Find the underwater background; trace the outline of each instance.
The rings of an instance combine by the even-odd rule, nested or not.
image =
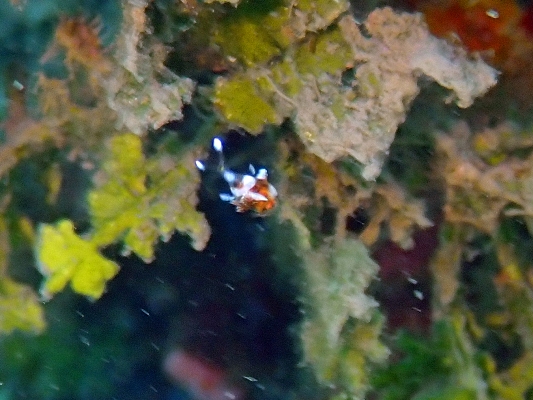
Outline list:
[[[0,0],[0,399],[74,400],[155,399],[169,400],[533,399],[533,73],[533,2],[509,0],[351,0]]]

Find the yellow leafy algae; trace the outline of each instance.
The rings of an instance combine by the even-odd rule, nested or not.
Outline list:
[[[273,37],[260,25],[253,21],[248,20],[245,18],[240,18],[236,21],[225,21],[215,36],[215,42],[221,45],[227,54],[231,56],[236,57],[245,64],[250,66],[267,61],[281,52]]]
[[[227,120],[240,126],[252,133],[259,133],[266,123],[277,124],[281,122],[281,118],[270,104],[265,101],[251,80],[245,77],[241,78],[236,77],[230,80],[223,79],[219,79],[216,85],[215,104]]]
[[[210,235],[210,229],[203,215],[195,209],[197,202],[196,192],[200,177],[195,168],[192,153],[188,152],[180,157],[181,163],[175,161],[173,155],[162,150],[151,158],[144,157],[141,139],[133,134],[120,134],[111,138],[107,144],[100,171],[95,174],[95,188],[89,192],[88,198],[92,227],[84,233],[83,239],[74,233],[73,223],[65,219],[56,225],[43,225],[39,231],[37,256],[42,272],[46,277],[42,290],[44,296],[49,297],[63,289],[69,281],[74,291],[97,299],[104,291],[106,282],[118,272],[118,266],[100,254],[98,250],[115,242],[122,242],[125,255],[132,252],[147,262],[153,259],[155,246],[159,239],[167,240],[175,230],[190,235],[194,249],[203,249]]]
[[[294,60],[301,75],[311,74],[317,77],[325,73],[336,74],[345,69],[353,59],[352,49],[344,39],[339,29],[333,29],[311,39],[307,45],[301,46],[297,49]]]
[[[118,265],[102,256],[94,243],[84,240],[75,233],[73,223],[68,220],[61,220],[55,225],[43,224],[40,228],[39,236],[40,240],[37,246],[37,251],[40,272],[46,277],[41,289],[43,297],[48,298],[62,290],[69,281],[74,291],[92,298],[99,298],[104,291],[106,282],[115,276],[119,269]]]
[[[102,176],[96,181],[102,181],[99,187],[89,193],[89,201],[93,225],[95,229],[94,242],[99,245],[106,245],[112,243],[129,228],[136,225],[142,216],[142,196],[146,191],[145,183],[146,175],[143,170],[145,161],[142,153],[141,140],[133,134],[124,134],[110,140],[108,159],[104,162]]]
[[[35,293],[29,286],[16,282],[9,277],[7,273],[7,267],[10,250],[8,225],[4,219],[0,216],[0,334],[6,334],[11,332],[16,329],[38,333],[42,332],[46,325],[43,310]],[[2,208],[6,204],[1,204]]]
[[[0,333],[9,333],[16,329],[27,331],[32,331],[38,333],[42,331],[46,325],[43,310],[34,292],[27,286],[18,283],[6,277],[0,278]]]
[[[101,175],[97,180],[97,187],[88,195],[94,231],[92,232],[93,242],[101,246],[123,239],[126,253],[133,252],[146,261],[150,261],[154,255],[154,245],[160,237],[167,239],[173,231],[177,230],[190,235],[193,240],[193,247],[200,249],[204,247],[210,233],[208,225],[202,214],[196,211],[196,189],[200,179],[194,168],[194,160],[189,156],[183,156],[181,162],[177,163],[171,158],[162,153],[161,158],[146,159],[142,152],[141,138],[132,134],[123,134],[110,140],[108,157],[104,163]],[[145,185],[148,180],[153,183],[149,186]]]

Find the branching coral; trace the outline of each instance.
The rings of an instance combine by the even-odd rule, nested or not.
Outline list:
[[[360,209],[370,218],[361,226],[360,239],[365,245],[372,246],[381,238],[386,236],[403,248],[408,249],[413,246],[412,234],[418,229],[428,228],[434,224],[425,216],[426,208],[423,200],[413,198],[399,183],[391,181],[371,182],[362,182],[357,176],[357,172],[349,171],[354,164],[347,161],[330,164],[312,154],[304,153],[300,158],[288,160],[284,167],[287,173],[287,181],[280,184],[280,190],[284,191],[284,198],[303,215],[311,209],[316,209],[323,214],[326,209],[334,210],[333,216],[329,217],[332,228],[331,233],[339,240],[351,234],[346,225],[347,218],[351,218]],[[280,149],[286,159],[291,152],[295,152],[302,145],[296,146],[289,141]],[[314,226],[309,226],[314,235],[320,228],[315,220]]]
[[[29,114],[25,108],[23,97],[18,94],[14,94],[11,99],[8,118],[3,121],[2,125],[5,140],[0,147],[0,176],[5,176],[13,166],[17,164],[21,154],[42,149],[49,143],[59,143],[61,140],[61,132],[45,124],[38,121]]]
[[[67,79],[55,79],[42,72],[36,74],[31,92],[37,95],[33,100],[38,104],[41,117],[37,119],[36,112],[28,113],[25,107],[23,95],[13,91],[10,103],[10,118],[2,124],[7,140],[0,147],[0,173],[5,174],[17,161],[26,148],[37,150],[48,143],[58,147],[67,141],[70,145],[87,150],[95,150],[105,136],[114,131],[126,129],[137,134],[145,133],[147,129],[157,128],[168,121],[182,119],[182,106],[190,101],[194,85],[192,80],[178,77],[162,65],[167,51],[154,37],[146,37],[151,28],[146,21],[145,10],[148,2],[130,3],[125,1],[122,29],[116,42],[112,48],[104,48],[99,37],[99,24],[86,22],[83,18],[63,18],[56,29],[56,35],[41,58],[42,65],[56,62],[62,51],[66,54],[63,63],[67,71]]]
[[[364,292],[377,275],[378,266],[370,257],[364,244],[352,237],[330,237],[319,245],[313,245],[312,234],[301,219],[298,209],[293,208],[291,204],[297,205],[292,201],[281,204],[280,216],[283,222],[272,234],[277,242],[289,243],[294,253],[289,257],[285,246],[276,246],[276,257],[281,269],[287,269],[286,264],[295,264],[295,256],[301,260],[301,272],[296,274],[301,282],[301,300],[303,307],[303,319],[299,328],[303,349],[303,361],[311,366],[320,382],[335,391],[340,397],[345,396],[349,398],[362,399],[370,386],[370,376],[377,364],[384,362],[390,352],[380,340],[384,319],[378,309],[378,302]]]
[[[328,208],[335,211],[335,215],[331,217],[331,233],[338,239],[346,238],[345,218],[360,206],[362,202],[370,196],[369,191],[362,188],[359,181],[347,172],[342,170],[312,154],[304,153],[301,158],[287,160],[285,167],[286,173],[286,181],[280,183],[280,188],[284,193],[284,197],[300,215],[319,213]],[[316,218],[308,228],[312,231],[314,237],[320,229],[320,222]],[[290,152],[298,151],[292,145],[280,147],[281,152],[287,157]],[[315,209],[314,213],[309,211]]]
[[[530,389],[533,376],[533,339],[532,335],[533,329],[533,295],[527,278],[521,272],[509,246],[500,246],[499,259],[503,268],[495,280],[495,284],[502,303],[505,307],[503,319],[520,335],[524,349],[523,354],[511,368],[497,375],[494,367],[490,372],[494,373],[488,383],[502,399],[515,399],[524,398]]]
[[[110,66],[109,62],[104,55],[104,49],[99,36],[101,30],[98,21],[88,22],[81,18],[63,18],[56,29],[55,40],[59,49],[53,45],[48,49],[46,54],[41,58],[41,62],[46,62],[48,58],[53,56],[62,49],[66,51],[65,62],[70,65],[78,63],[88,68],[96,68],[102,71],[108,70]]]
[[[77,75],[86,75],[85,82],[78,82],[95,97],[92,102],[106,104],[101,101],[106,98],[107,107],[114,111],[113,119],[115,124],[115,129],[131,131],[139,135],[145,133],[147,129],[156,129],[170,120],[180,120],[183,116],[181,111],[184,104],[190,102],[194,84],[193,80],[178,77],[163,65],[167,54],[167,49],[153,37],[149,35],[151,29],[145,13],[148,2],[133,2],[124,1],[122,28],[113,46],[105,49],[100,42],[98,24],[86,22],[82,19],[65,19],[57,26],[55,39],[42,59],[43,63],[56,56],[63,49],[66,54],[65,64],[69,71],[69,80],[75,80]],[[88,99],[74,99],[81,102]]]
[[[445,224],[441,236],[441,244],[432,262],[435,284],[435,318],[444,319],[467,297],[478,324],[472,322],[469,330],[474,344],[478,346],[481,341],[492,354],[485,356],[484,371],[488,387],[498,398],[511,399],[523,398],[531,387],[533,325],[530,317],[532,300],[530,284],[531,265],[530,256],[531,231],[530,186],[532,162],[531,155],[531,137],[514,123],[506,122],[493,128],[487,128],[473,134],[467,124],[463,122],[457,124],[450,134],[437,136],[438,159],[436,171],[443,178],[446,189],[446,203],[444,209]],[[521,343],[512,360],[496,361],[498,355],[492,344],[496,339],[512,349],[513,341]],[[477,279],[471,282],[464,277],[472,275]]]

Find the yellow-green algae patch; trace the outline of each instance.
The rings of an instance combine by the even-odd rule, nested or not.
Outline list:
[[[340,0],[335,1],[327,0],[300,0],[296,3],[298,8],[298,9],[307,14],[308,22],[308,29],[312,32],[330,25],[337,17],[349,9],[349,2]]]
[[[263,57],[261,62],[243,62],[246,69],[219,82],[214,101],[227,121],[257,133],[266,124],[292,117],[295,130],[308,150],[329,163],[349,155],[363,165],[362,176],[369,181],[378,176],[399,124],[404,121],[411,103],[419,92],[418,79],[423,73],[454,92],[460,107],[468,107],[476,97],[481,95],[496,83],[496,71],[478,59],[472,59],[462,50],[432,36],[420,14],[397,13],[389,8],[373,10],[364,24],[365,31],[350,15],[343,16],[339,8],[329,17],[322,2],[305,1],[292,4],[289,23],[282,27],[291,31],[295,39],[281,53],[271,52]],[[357,65],[352,82],[342,82],[343,73]],[[269,85],[257,84],[261,79],[266,80]]]
[[[119,269],[118,265],[102,256],[99,252],[96,245],[79,237],[74,231],[74,227],[71,221],[63,220],[54,225],[42,224],[39,234],[40,239],[37,245],[37,253],[40,271],[46,277],[41,289],[43,297],[48,298],[64,289],[69,282],[75,292],[82,294],[95,299],[100,297],[104,291],[106,282],[117,274]]]
[[[233,57],[248,67],[267,62],[275,56],[279,56],[290,43],[291,37],[283,31],[283,26],[287,24],[290,16],[288,7],[277,6],[269,12],[251,12],[248,7],[241,6],[225,18],[215,30],[214,41],[223,51],[226,56]]]
[[[311,74],[317,77],[324,73],[337,74],[347,68],[353,60],[353,53],[351,47],[344,39],[339,29],[335,28],[327,31],[319,35],[311,37],[309,41],[297,49],[295,54],[294,61],[298,70],[302,75]]]
[[[178,164],[167,155],[165,160],[145,158],[142,152],[141,139],[134,134],[125,134],[113,138],[109,145],[109,155],[102,168],[101,176],[97,177],[97,187],[89,193],[89,203],[92,219],[94,241],[100,245],[106,245],[123,238],[126,252],[132,251],[147,262],[153,258],[153,248],[159,237],[168,238],[172,231],[176,229],[192,236],[194,248],[203,248],[210,234],[204,216],[195,210],[196,199],[195,193],[199,177],[193,166],[194,161],[185,156]],[[147,181],[153,182],[149,187]]]
[[[259,133],[266,124],[276,124],[281,122],[281,117],[277,115],[276,110],[267,102],[263,98],[260,94],[253,81],[245,77],[236,77],[230,80],[220,79],[216,83],[215,104],[225,118],[230,122],[238,125],[253,133]]]
[[[31,287],[14,281],[8,274],[8,262],[11,250],[10,242],[13,238],[10,234],[6,220],[0,216],[0,334],[8,334],[15,330],[29,331],[39,333],[43,331],[46,326],[43,310],[37,296]],[[33,232],[30,232],[24,239],[29,241]],[[21,225],[24,225],[25,220],[21,218]],[[23,232],[25,226],[21,226]]]
[[[83,239],[75,234],[72,222],[68,220],[60,221],[56,226],[44,224],[39,231],[37,259],[46,278],[42,291],[45,296],[50,296],[61,290],[70,280],[74,291],[97,299],[104,291],[106,281],[114,276],[119,267],[99,254],[99,249],[116,242],[122,242],[124,254],[132,252],[147,262],[153,259],[155,246],[159,239],[167,240],[175,230],[190,235],[194,249],[203,249],[210,235],[210,229],[203,215],[195,209],[197,201],[196,194],[199,179],[192,156],[189,152],[180,157],[180,162],[175,161],[172,154],[161,151],[151,158],[144,157],[141,139],[135,134],[120,134],[109,140],[100,172],[95,177],[95,188],[89,192],[88,198],[92,227],[84,235]],[[91,274],[90,264],[95,266]]]
[[[0,278],[0,333],[9,333],[16,329],[27,331],[40,332],[44,329],[46,325],[44,317],[44,313],[37,297],[30,287],[16,282],[6,277]]]

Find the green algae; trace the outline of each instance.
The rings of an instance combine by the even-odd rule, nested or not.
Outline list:
[[[335,2],[324,0],[298,0],[297,5],[298,9],[310,15],[310,19],[312,23],[314,22],[323,26],[329,26],[339,15],[348,10],[349,6],[349,2],[345,1],[333,1]]]
[[[98,83],[112,83],[101,100],[98,90],[77,92],[76,100],[85,101],[80,93],[91,92],[90,101],[98,101],[98,108],[64,107],[59,117],[20,136],[8,132],[5,136],[27,139],[12,153],[14,162],[35,149],[33,140],[56,135],[49,132],[61,131],[61,139],[51,145],[72,148],[73,159],[86,156],[72,139],[72,133],[101,146],[87,164],[94,163],[94,186],[88,190],[88,215],[81,235],[71,220],[41,224],[36,254],[44,275],[43,294],[50,296],[63,290],[70,283],[73,290],[96,300],[118,267],[100,253],[107,245],[120,245],[125,254],[132,253],[147,261],[152,261],[157,243],[170,237],[175,230],[190,236],[194,248],[201,250],[209,237],[208,224],[196,208],[199,176],[194,167],[196,149],[175,141],[177,151],[165,151],[159,146],[148,156],[142,149],[156,142],[145,132],[182,117],[181,107],[191,99],[195,82],[174,76],[161,66],[167,53],[149,41],[150,29],[145,25],[140,29],[122,32],[122,44],[131,42],[130,52],[114,62],[126,70]],[[191,6],[188,34],[194,35],[194,7],[213,17],[212,28],[198,35],[213,35],[202,45],[215,44],[227,61],[217,73],[224,73],[213,90],[209,84],[197,93],[208,106],[211,93],[223,127],[242,127],[253,133],[260,133],[267,124],[279,124],[286,118],[292,118],[298,134],[308,149],[331,161],[339,155],[312,146],[321,138],[343,151],[350,147],[375,146],[388,132],[390,138],[397,126],[385,123],[407,113],[408,95],[401,103],[370,103],[404,80],[388,82],[377,68],[358,68],[386,45],[370,46],[369,34],[357,51],[347,45],[347,33],[339,28],[339,20],[349,3],[306,0],[295,2],[244,0],[235,9],[216,5],[206,11],[204,2],[183,2]],[[290,221],[301,240],[300,249],[280,239],[272,246],[294,258],[307,252],[301,274],[303,321],[300,327],[305,359],[325,386],[335,386],[335,399],[361,398],[370,386],[371,367],[385,358],[388,351],[379,340],[384,322],[373,300],[364,293],[377,269],[358,240],[340,238],[336,243],[316,231],[321,240],[313,240],[304,223],[317,225],[324,208],[312,206],[297,211],[284,204],[278,217]],[[508,322],[517,329],[527,348],[511,369],[497,372],[487,367],[484,376],[478,368],[476,346],[464,321],[448,307],[429,343],[421,341],[403,351],[417,363],[399,365],[386,384],[383,398],[413,398],[417,399],[484,398],[482,387],[486,381],[492,391],[507,399],[522,398],[529,393],[533,366],[529,338],[533,326],[530,321],[531,301],[526,276],[519,276],[520,288],[509,288],[500,282],[502,306],[509,310]],[[42,311],[32,291],[3,274],[0,278],[0,308],[20,313],[1,313],[0,331],[42,329]],[[531,203],[531,169],[521,169],[523,181],[507,183],[504,191],[518,193],[509,208],[502,209],[502,216],[510,211],[532,229],[531,210],[516,206]],[[464,260],[457,256],[450,270],[450,259],[443,260],[441,273],[454,282],[447,306],[466,301],[459,287],[459,270]],[[468,203],[468,193],[456,193],[465,208],[480,216],[492,206],[476,198]],[[480,148],[490,166],[504,166],[503,150]],[[49,199],[65,196],[58,185],[63,178],[50,168]],[[285,196],[291,185],[281,173],[280,201],[290,202]],[[203,124],[195,133],[195,142],[207,141]],[[69,82],[69,87],[91,83],[94,76]],[[352,81],[343,82],[342,74],[355,65]],[[432,376],[423,366],[436,362],[438,371]],[[144,15],[146,1],[131,14]],[[353,110],[371,110],[370,122],[364,123],[369,116]],[[382,61],[379,55],[375,60],[392,69],[399,67]],[[365,166],[374,159],[355,156]],[[350,169],[353,175],[360,177],[359,164]],[[373,24],[378,34],[388,26]],[[206,119],[213,121],[216,113],[210,109]],[[139,135],[122,134],[123,126]],[[95,121],[106,121],[95,128],[87,129]],[[395,110],[397,114],[378,114],[384,110]],[[379,174],[379,161],[376,167],[370,177]],[[297,200],[308,201],[308,191]],[[41,110],[50,118],[52,108]],[[102,147],[102,134],[110,140]],[[284,276],[296,280],[296,272]],[[358,128],[364,133],[355,141]],[[514,276],[507,265],[504,272]],[[52,250],[64,249],[59,256]]]
[[[31,288],[23,284],[18,283],[5,276],[0,279],[0,334],[8,334],[15,330],[20,330],[38,333],[42,332],[46,328],[46,323],[44,317],[44,313],[39,300]]]
[[[228,121],[244,128],[253,133],[259,133],[263,128],[265,124],[273,124],[280,123],[281,119],[272,106],[265,100],[256,86],[250,79],[243,77],[236,77],[230,80],[220,79],[217,82],[215,92],[215,104],[222,114]]]
[[[317,77],[325,73],[334,75],[338,74],[346,69],[354,59],[351,47],[344,39],[340,30],[336,28],[325,31],[318,35],[311,37],[309,41],[297,48],[295,52],[294,60],[297,69],[301,75],[310,74]]]
[[[11,333],[15,330],[19,330],[37,333],[41,333],[46,327],[44,312],[38,298],[32,288],[28,285],[17,282],[10,277],[8,273],[9,260],[11,251],[10,243],[13,239],[10,234],[9,225],[4,217],[0,217],[0,334],[7,334]]]
[[[38,234],[37,256],[41,269],[47,278],[44,282],[42,292],[47,298],[60,291],[71,281],[73,290],[93,298],[100,298],[105,288],[105,283],[117,273],[118,266],[100,254],[99,249],[116,242],[123,242],[123,253],[133,253],[148,262],[154,258],[154,247],[160,239],[168,239],[175,229],[191,236],[194,248],[202,249],[211,234],[203,215],[195,210],[196,198],[195,193],[199,180],[195,170],[193,160],[185,157],[184,164],[177,164],[162,152],[159,157],[148,159],[143,155],[141,138],[131,133],[114,136],[109,142],[108,151],[95,187],[88,195],[91,220],[91,228],[82,238],[75,234],[72,222],[68,220],[61,221],[56,226],[43,224]],[[149,186],[148,181],[156,183]]]
[[[281,62],[276,64],[271,67],[272,80],[278,89],[289,98],[292,99],[299,93],[303,86],[303,83],[295,68],[294,63],[289,59],[285,59]]]
[[[37,253],[41,271],[46,278],[40,291],[45,298],[49,298],[64,289],[67,284],[71,283],[73,291],[95,299],[99,298],[103,293],[108,280],[115,276],[119,269],[117,264],[107,259],[100,254],[96,245],[79,237],[74,231],[74,226],[70,220],[62,220],[54,226],[45,224],[41,226],[39,233],[40,239],[37,245]]]
[[[480,354],[471,339],[466,315],[455,308],[449,315],[435,323],[429,338],[420,337],[404,332],[400,334],[396,342],[404,356],[397,362],[389,365],[386,369],[375,375],[373,383],[380,397],[387,400],[416,399],[420,400],[433,399],[443,400],[460,399],[470,400],[491,398],[488,394],[487,386],[483,382],[483,371]]]
[[[244,73],[232,76],[228,79],[219,79],[216,86],[214,103],[225,119],[232,124],[236,124],[253,133],[259,133],[266,124],[278,124],[285,118],[289,117],[299,103],[298,98],[305,86],[315,88],[318,84],[308,76],[319,77],[323,74],[331,74],[340,76],[341,71],[346,68],[351,58],[351,51],[347,43],[343,40],[339,30],[335,29],[322,34],[316,41],[315,49],[310,49],[310,42],[297,46],[295,58],[288,56],[279,62],[275,63],[268,69],[262,67],[249,69]],[[333,101],[337,116],[341,116],[345,111],[344,99],[339,96]]]
[[[359,241],[347,239],[338,244],[324,245],[318,249],[306,252],[304,260],[306,279],[306,317],[301,327],[304,350],[304,359],[313,367],[320,381],[327,385],[339,385],[343,390],[357,398],[362,398],[370,386],[369,374],[373,364],[383,362],[388,354],[388,350],[379,340],[384,320],[379,315],[376,301],[363,293],[377,273],[377,265],[369,256],[366,247]]]
[[[253,9],[242,5],[226,17],[215,30],[214,41],[222,50],[226,56],[233,57],[248,67],[267,62],[274,57],[279,56],[290,43],[290,36],[285,35],[282,28],[288,23],[289,15],[288,7],[278,6],[267,13],[259,12],[261,8]]]
[[[151,260],[153,256],[153,248],[159,238],[167,238],[176,229],[192,236],[195,247],[202,248],[210,234],[203,216],[194,209],[196,200],[194,194],[199,178],[193,168],[194,162],[185,158],[184,164],[176,164],[163,153],[151,160],[145,158],[142,152],[140,138],[132,134],[124,134],[111,139],[108,159],[103,163],[103,176],[96,188],[89,193],[89,203],[92,219],[94,241],[100,245],[107,245],[118,240],[124,235],[125,252],[133,252],[145,260]],[[155,182],[151,186],[147,186],[147,181]]]

